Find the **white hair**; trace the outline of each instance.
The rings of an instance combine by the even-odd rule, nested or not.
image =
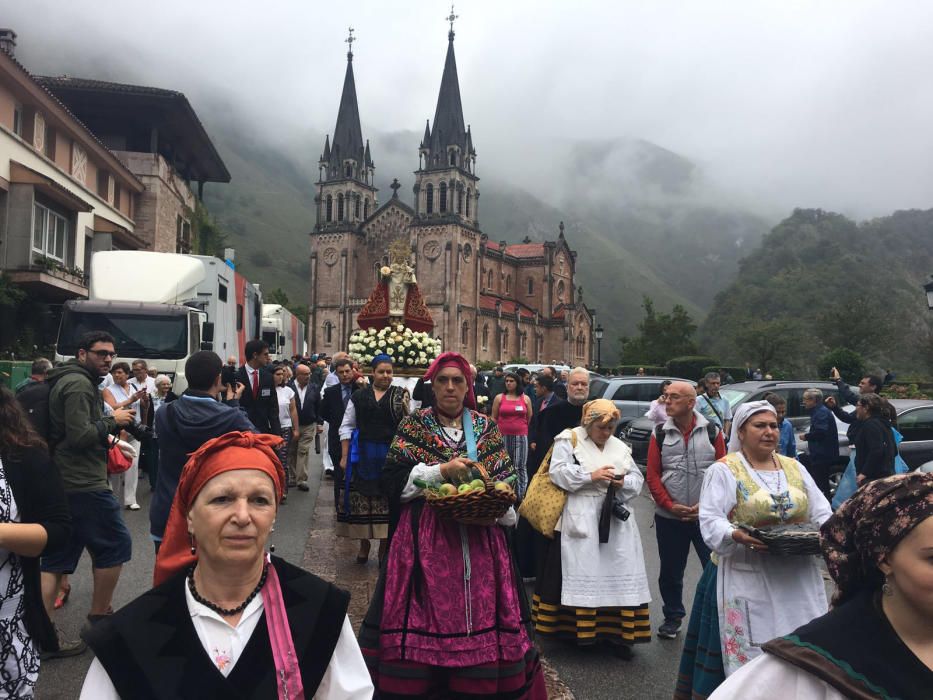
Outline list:
[[[575,374],[579,374],[581,373],[585,375],[588,381],[590,376],[589,372],[586,368],[581,366],[577,366],[570,370],[568,374],[568,380]]]

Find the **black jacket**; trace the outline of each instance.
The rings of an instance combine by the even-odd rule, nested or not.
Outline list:
[[[561,399],[556,394],[551,397],[550,402],[544,410],[540,410],[540,400],[535,406],[535,412],[529,428],[529,443],[535,443],[535,449],[529,458],[527,469],[529,477],[536,472],[546,453],[553,443],[555,436],[565,429],[579,425],[582,407],[574,406]]]
[[[46,529],[47,541],[43,554],[51,553],[67,544],[72,528],[71,518],[61,479],[58,470],[45,450],[37,448],[29,448],[24,450],[4,451],[0,456],[22,523],[38,523]],[[30,637],[44,650],[54,650],[59,647],[55,630],[44,609],[41,593],[39,558],[20,556],[24,579],[24,621]]]
[[[302,402],[297,384],[294,380],[289,382],[287,386],[295,393],[295,400],[299,421],[299,426],[305,426],[324,423],[320,415],[321,407],[320,387],[310,381],[306,388],[304,401]]]
[[[894,475],[894,461],[897,454],[897,448],[890,425],[880,417],[871,417],[862,422],[856,435],[854,445],[856,450],[855,461],[856,473],[865,476],[867,480],[874,480]]]
[[[339,462],[341,454],[341,445],[339,437],[339,428],[344,416],[345,408],[342,397],[343,385],[338,383],[325,389],[321,406],[321,417],[329,423],[328,434],[328,450],[332,458],[336,457],[335,464]],[[351,384],[351,395],[355,387]]]
[[[259,369],[259,390],[257,398],[253,396],[253,390],[246,368],[242,366],[237,369],[236,381],[242,383],[246,387],[239,401],[240,406],[246,411],[250,421],[259,433],[272,434],[276,436],[281,436],[281,428],[278,415],[278,402],[273,373],[263,369]]]
[[[185,602],[185,572],[181,572],[159,586],[148,591],[82,634],[108,674],[120,697],[138,700],[178,700],[216,698],[243,700],[250,698],[277,698],[275,666],[264,611],[229,677],[219,673],[200,642]],[[280,581],[284,604],[306,698],[313,697],[328,667],[340,635],[350,595],[331,584],[276,557],[271,557]]]

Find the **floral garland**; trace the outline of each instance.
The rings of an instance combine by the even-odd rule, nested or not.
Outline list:
[[[374,328],[356,330],[351,336],[348,348],[351,355],[361,363],[369,363],[377,354],[384,353],[392,357],[396,367],[427,368],[441,352],[441,341],[431,337],[428,333],[415,331],[400,324],[394,324],[378,330]]]

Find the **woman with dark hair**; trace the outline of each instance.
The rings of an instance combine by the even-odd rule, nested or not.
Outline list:
[[[145,416],[140,415],[140,400],[148,393],[145,387],[135,391],[128,381],[130,376],[130,365],[125,362],[116,362],[111,367],[111,375],[114,383],[102,390],[102,395],[108,415],[118,409],[135,409],[134,423],[138,425],[145,422]],[[109,476],[111,488],[118,500],[129,510],[140,510],[136,495],[138,479],[140,443],[135,437],[124,431],[120,436],[123,441],[131,446],[135,452],[130,469],[122,473]]]
[[[897,447],[890,422],[884,414],[889,413],[884,404],[888,403],[875,393],[866,393],[859,396],[856,406],[855,415],[860,424],[854,439],[856,479],[858,486],[870,481],[894,475],[894,461],[897,454]]]
[[[933,578],[931,560],[933,553],[933,474],[916,472],[873,481],[858,491],[820,528],[823,556],[837,588],[832,610],[788,634],[763,644],[764,654],[734,674],[711,696],[711,700],[769,700],[778,694],[788,700],[842,700],[846,698],[899,698],[903,700],[924,700],[930,697],[933,681]]]
[[[365,564],[369,557],[371,539],[380,540],[379,559],[383,558],[388,534],[389,512],[388,502],[379,485],[383,467],[398,424],[409,413],[410,397],[407,389],[392,385],[394,371],[392,358],[385,354],[380,354],[372,359],[372,383],[354,391],[347,404],[339,431],[342,447],[340,466],[344,473],[344,482],[338,492],[336,535],[361,540],[356,562]]]
[[[504,373],[505,381],[505,392],[496,396],[492,406],[491,416],[496,422],[502,435],[510,458],[518,474],[517,492],[520,499],[524,497],[528,482],[526,465],[528,454],[528,430],[532,415],[532,403],[522,390],[522,383],[516,372],[508,371]]]
[[[512,507],[496,523],[464,524],[440,517],[426,504],[420,483],[446,481],[453,483],[469,479],[472,462],[481,462],[493,482],[507,479],[515,473],[495,423],[477,411],[468,361],[456,352],[441,353],[424,376],[435,391],[435,406],[415,412],[400,423],[386,461],[382,483],[393,505],[393,532],[388,556],[361,628],[360,643],[380,698],[502,698],[540,700],[547,697],[538,655],[531,639],[527,601],[507,542],[505,528],[513,526],[518,519]]]
[[[31,698],[38,675],[40,655],[61,656],[77,654],[84,650],[84,644],[62,645],[43,605],[41,593],[39,558],[44,552],[51,551],[67,542],[71,528],[71,521],[61,479],[47,452],[46,446],[9,389],[0,386],[0,650],[0,697]]]

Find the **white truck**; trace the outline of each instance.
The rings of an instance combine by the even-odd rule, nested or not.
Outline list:
[[[56,360],[65,360],[75,355],[78,338],[87,331],[105,331],[114,336],[120,361],[143,359],[173,380],[173,391],[178,394],[188,387],[183,370],[188,357],[200,349],[213,350],[224,360],[233,355],[239,365],[244,361],[245,343],[260,336],[262,305],[261,292],[221,259],[207,256],[137,251],[106,251],[93,254],[91,261],[89,299],[68,301],[64,303],[56,350]]]
[[[262,339],[270,345],[270,355],[273,360],[289,359],[296,355],[304,355],[306,351],[306,333],[305,324],[287,309],[279,304],[263,304],[262,311]]]

